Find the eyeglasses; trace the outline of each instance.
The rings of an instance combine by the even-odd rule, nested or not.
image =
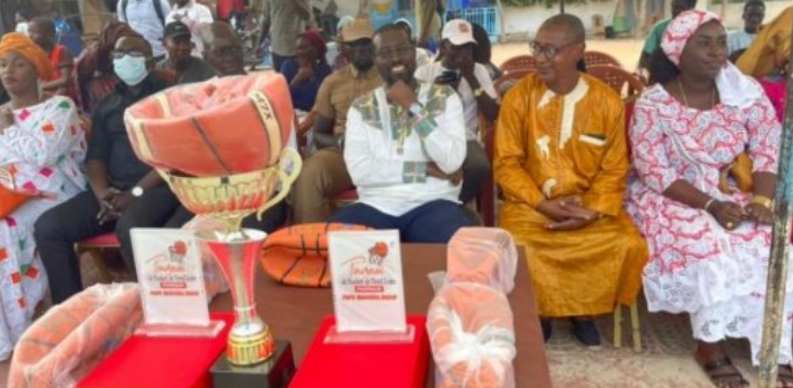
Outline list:
[[[142,58],[147,56],[147,52],[133,50],[131,51],[115,50],[111,52],[111,55],[113,59],[121,59],[125,56],[129,56],[135,58]]]
[[[406,57],[409,55],[415,55],[415,50],[412,44],[407,43],[399,46],[395,47],[384,48],[377,51],[376,55],[380,58],[386,60],[391,60],[397,58]]]
[[[566,48],[573,45],[578,42],[569,43],[559,47],[549,44],[544,44],[534,41],[528,43],[533,56],[537,57],[541,55],[545,55],[547,59],[552,59],[562,51]]]
[[[353,51],[366,51],[373,50],[374,47],[371,42],[355,42],[353,43],[346,43],[345,46],[348,50]]]

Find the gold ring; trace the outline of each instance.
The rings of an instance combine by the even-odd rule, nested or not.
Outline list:
[[[732,229],[735,226],[733,222],[728,222],[727,221],[726,226],[728,229]]]

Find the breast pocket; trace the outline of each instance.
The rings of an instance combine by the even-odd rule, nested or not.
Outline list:
[[[600,170],[600,165],[607,149],[608,143],[608,139],[602,131],[595,130],[591,130],[580,134],[575,138],[574,147],[574,156],[575,166],[577,170],[587,176],[592,176]]]

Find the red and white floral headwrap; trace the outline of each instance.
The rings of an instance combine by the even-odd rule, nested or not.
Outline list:
[[[721,24],[719,16],[711,12],[699,10],[690,10],[682,13],[671,21],[662,37],[661,48],[666,55],[675,65],[679,66],[682,53],[685,46],[688,41],[701,26],[713,20],[717,21]]]
[[[679,67],[681,55],[688,41],[701,26],[711,21],[717,21],[723,26],[719,16],[711,12],[700,10],[690,10],[682,13],[670,22],[662,38],[661,48],[672,63]],[[753,104],[757,99],[763,98],[764,93],[757,82],[741,73],[731,62],[727,61],[715,81],[722,103],[743,108]]]

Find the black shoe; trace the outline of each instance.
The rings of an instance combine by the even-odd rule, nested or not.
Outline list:
[[[589,348],[600,348],[601,344],[601,339],[593,319],[572,318],[573,326],[573,333],[580,343]]]
[[[552,321],[549,319],[541,319],[541,326],[544,339],[544,342],[548,342],[552,334]]]

